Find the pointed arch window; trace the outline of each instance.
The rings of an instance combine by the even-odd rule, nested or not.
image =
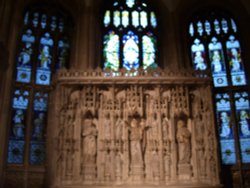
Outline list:
[[[110,69],[116,71],[120,68],[124,68],[128,70],[141,68],[146,69],[150,67],[153,68],[157,67],[157,22],[156,14],[151,9],[147,3],[147,0],[123,0],[121,1],[112,1],[111,6],[107,7],[104,13],[103,22],[104,29],[103,46],[103,67],[106,69]]]
[[[220,143],[222,164],[229,165],[250,163],[250,108],[248,88],[249,86],[246,77],[246,72],[244,66],[244,61],[242,57],[242,52],[240,40],[240,37],[235,19],[225,12],[217,11],[211,11],[204,13],[195,15],[190,21],[188,30],[189,36],[190,55],[192,64],[195,70],[204,70],[211,69],[212,76],[213,80],[214,90],[215,112]]]
[[[40,165],[44,164],[45,156],[45,139],[48,105],[49,93],[51,89],[51,80],[54,73],[61,68],[67,68],[68,66],[70,51],[70,35],[71,22],[68,18],[68,16],[61,11],[53,10],[49,10],[48,7],[39,6],[39,8],[34,7],[27,10],[23,17],[23,21],[15,63],[15,73],[11,111],[9,138],[7,156],[7,164],[17,164]]]

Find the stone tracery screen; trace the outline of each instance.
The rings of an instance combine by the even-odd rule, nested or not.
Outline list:
[[[213,185],[218,184],[218,161],[216,157],[216,137],[212,119],[210,86],[200,86],[157,84],[126,84],[122,83],[110,84],[82,84],[69,83],[60,85],[54,95],[54,115],[50,119],[51,128],[48,135],[55,149],[51,149],[49,153],[53,157],[50,168],[53,178],[54,185],[60,186],[91,185],[99,186],[118,185],[153,185],[182,183],[188,180]]]

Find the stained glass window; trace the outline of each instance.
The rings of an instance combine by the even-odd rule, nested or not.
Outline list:
[[[17,53],[14,86],[14,93],[13,93],[11,110],[12,112],[8,146],[8,152],[7,164],[18,164],[43,165],[45,158],[45,137],[47,117],[48,103],[49,94],[52,76],[54,72],[62,68],[68,67],[70,48],[69,29],[72,28],[71,22],[66,15],[60,11],[50,11],[49,13],[34,7],[25,12],[23,22],[23,27],[21,35],[19,48]],[[105,23],[109,24],[108,19]]]
[[[210,69],[213,78],[214,92],[215,110],[221,153],[221,157],[223,165],[230,165],[250,163],[250,115],[249,96],[247,92],[248,88],[244,66],[244,61],[242,57],[242,53],[240,39],[236,22],[229,14],[219,11],[208,11],[197,15],[192,19],[188,26],[187,30],[189,34],[189,43],[191,54],[191,58],[192,64],[195,70],[205,70]],[[240,150],[240,154],[236,153]]]
[[[141,67],[145,70],[149,68],[157,68],[157,37],[156,33],[157,25],[157,18],[155,12],[151,10],[147,4],[147,0],[142,1],[138,0],[124,0],[122,1],[114,1],[104,12],[103,24],[104,26],[103,47],[103,65],[104,69],[110,69],[116,71],[120,69],[120,68],[124,68],[128,70],[135,69],[135,70]]]

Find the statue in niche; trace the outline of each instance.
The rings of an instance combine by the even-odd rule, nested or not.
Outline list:
[[[111,154],[109,149],[108,149],[105,156],[104,171],[104,176],[106,181],[109,181],[111,178]]]
[[[159,154],[157,150],[153,150],[152,153],[152,159],[151,164],[153,179],[155,180],[159,180],[160,172],[160,167],[159,158]]]
[[[105,113],[104,123],[103,127],[104,125],[105,134],[105,138],[106,140],[110,140],[111,138],[111,124],[110,115],[107,111],[107,113]]]
[[[151,129],[151,139],[153,140],[157,140],[158,136],[158,128],[157,115],[155,112],[153,115],[153,118],[151,126],[152,126]]]
[[[165,177],[168,179],[170,175],[170,165],[171,163],[170,154],[168,150],[165,150],[164,153],[164,169]]]
[[[123,163],[122,158],[122,154],[118,151],[117,150],[115,157],[115,173],[116,179],[117,181],[121,180],[122,176],[122,165]]]
[[[176,137],[178,145],[178,154],[179,164],[188,164],[190,163],[191,153],[191,134],[187,127],[187,126],[183,120],[178,120],[177,125],[177,132]]]
[[[122,140],[123,136],[124,121],[121,119],[121,117],[116,116],[115,131],[115,140],[118,141]]]
[[[163,134],[162,132],[163,136],[163,140],[169,140],[169,133],[170,129],[169,131],[170,128],[169,121],[167,117],[164,117],[162,123],[162,128]]]
[[[82,128],[82,138],[83,156],[84,162],[85,164],[90,163],[92,164],[96,162],[97,144],[97,136],[98,132],[95,124],[92,117],[91,116],[87,116],[84,121]]]
[[[131,121],[129,129],[129,135],[130,147],[131,163],[135,164],[138,163],[142,163],[143,161],[143,152],[144,154],[146,144],[145,143],[146,141],[144,137],[145,137],[144,131],[146,130],[145,121],[143,118],[140,123],[139,120],[135,118],[134,117]]]

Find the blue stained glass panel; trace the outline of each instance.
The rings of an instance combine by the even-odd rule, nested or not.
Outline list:
[[[33,122],[33,130],[32,139],[39,140],[43,140],[43,136],[47,117],[48,99],[48,93],[35,92],[34,105],[33,103],[34,107]]]
[[[40,165],[44,164],[45,158],[45,145],[43,141],[42,143],[36,142],[31,142],[30,145],[30,154],[29,159],[30,157],[29,163],[32,165]]]
[[[142,46],[143,50],[142,54],[143,58],[143,68],[146,69],[149,67],[156,68],[157,66],[155,60],[156,54],[156,40],[152,34],[153,33],[148,33],[148,34],[143,36],[142,39]]]
[[[200,36],[202,36],[204,31],[203,29],[203,25],[201,21],[198,21],[197,24],[197,32],[198,32]]]
[[[111,21],[110,12],[108,9],[105,13],[104,18],[104,24],[106,28],[110,23]]]
[[[129,25],[129,12],[127,11],[122,11],[122,24],[125,28],[126,27]]]
[[[58,27],[60,32],[62,33],[64,30],[64,24],[65,26],[64,21],[61,17],[59,20],[59,22]]]
[[[140,24],[143,28],[147,27],[148,23],[147,16],[147,12],[143,11],[141,12],[140,13]]]
[[[220,34],[220,29],[221,31],[220,27],[219,22],[216,18],[214,21],[214,29],[216,33],[216,34]]]
[[[46,28],[47,22],[47,15],[43,14],[41,18],[41,28],[44,29]]]
[[[113,70],[118,70],[120,65],[119,60],[119,55],[120,57],[119,51],[119,47],[120,43],[119,40],[119,36],[112,31],[111,31],[106,35],[104,37],[104,47],[103,51],[104,55],[104,68],[107,68]]]
[[[138,36],[136,35],[131,31],[129,31],[126,36],[125,34],[123,37],[123,67],[129,70],[134,69],[138,69],[139,67],[139,49],[138,45],[139,41]]]
[[[213,82],[215,87],[219,87],[228,86],[227,76],[226,71],[224,55],[222,47],[222,44],[218,41],[216,37],[213,37],[208,47],[209,49],[209,55],[211,63],[212,74],[213,78]]]
[[[120,11],[114,11],[113,15],[114,13],[113,18],[113,25],[116,27],[118,27],[121,23]]]
[[[7,160],[8,164],[23,164],[24,160],[24,150],[25,142],[23,141],[9,140],[8,151],[8,158]]]
[[[69,52],[70,46],[69,42],[67,38],[65,38],[58,41],[58,59],[56,63],[56,70],[60,70],[58,69],[65,68],[66,66],[67,61],[68,63],[69,57]]]
[[[234,95],[236,112],[237,114],[237,118],[239,133],[240,139],[241,153],[242,161],[245,163],[250,163],[250,111],[249,100],[249,96],[247,92],[236,92]]]
[[[232,35],[231,35],[226,43],[227,50],[227,54],[229,61],[231,75],[231,79],[232,83],[233,86],[246,85],[246,79],[243,64],[241,56],[241,50],[239,41],[235,39],[236,38]]]
[[[25,143],[24,139],[26,126],[26,116],[28,105],[29,91],[25,90],[16,89],[13,96],[12,105],[13,108],[12,113],[12,120],[9,139],[8,148],[8,160],[7,160],[9,164],[19,164],[23,163],[24,151],[24,147]]]
[[[132,8],[134,6],[135,2],[135,0],[126,0],[126,3],[129,8]]]
[[[208,36],[209,34],[210,36],[211,30],[211,26],[208,20],[206,20],[205,23],[205,30]]]
[[[37,28],[36,27],[38,26],[39,22],[39,13],[37,12],[36,11],[33,15],[33,21],[32,19],[33,27]]]
[[[132,14],[132,24],[134,27],[138,27],[139,25],[139,13],[137,11],[133,11]]]
[[[193,65],[195,70],[206,70],[207,68],[206,60],[205,55],[205,50],[204,46],[200,41],[199,39],[195,39],[193,44],[191,48],[192,57]]]
[[[52,54],[52,48],[54,44],[53,40],[48,32],[46,32],[40,40],[40,53],[38,57],[38,65],[36,73],[36,84],[43,85],[50,85],[51,75]]]
[[[31,79],[31,74],[32,64],[31,59],[33,51],[33,45],[35,41],[35,38],[31,29],[27,29],[25,33],[22,36],[22,40],[21,38],[22,44],[22,48],[18,56],[17,63],[17,76],[16,80],[17,82],[26,83],[30,83]]]
[[[192,22],[189,26],[189,32],[190,36],[194,36],[194,27]]]
[[[226,19],[225,21],[224,17],[221,22],[222,26],[222,29],[224,33],[227,33],[228,31],[228,24]]]
[[[216,116],[220,139],[221,151],[222,160],[223,164],[235,164],[236,160],[236,156],[235,145],[234,136],[230,117],[231,115],[230,98],[228,93],[219,93],[221,94],[216,94]]]
[[[156,16],[154,12],[151,12],[150,14],[150,18],[151,26],[155,28],[156,28],[157,24],[157,21]]]
[[[55,31],[57,27],[57,17],[56,16],[52,16],[51,19],[51,24],[50,25],[51,31]]]

